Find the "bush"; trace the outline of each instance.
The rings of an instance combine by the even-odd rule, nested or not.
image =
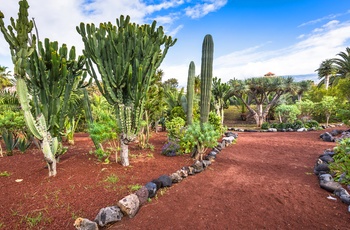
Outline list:
[[[226,128],[222,125],[221,121],[221,117],[219,116],[214,112],[210,112],[209,114],[209,118],[208,120],[211,125],[213,125],[214,129],[220,133],[223,134],[226,130]]]
[[[297,118],[297,117],[301,112],[296,105],[290,105],[282,104],[278,106],[277,106],[275,110],[275,113],[279,115],[280,119],[282,119],[283,122],[294,122]]]
[[[186,120],[186,115],[182,107],[181,106],[177,106],[175,107],[171,110],[169,118],[170,118],[171,121],[173,119],[179,117],[185,120]]]
[[[180,150],[180,146],[177,142],[173,141],[167,141],[163,147],[162,148],[161,154],[165,155],[166,156],[175,156],[180,154],[181,153]]]
[[[292,128],[295,129],[299,129],[304,127],[304,125],[302,121],[301,120],[297,120],[292,124]]]
[[[342,178],[341,182],[346,184],[349,185],[350,183],[350,138],[346,138],[339,142],[337,146],[335,147],[334,148],[335,155],[333,156],[334,162],[330,164],[330,168],[335,174],[335,178],[339,180],[340,177],[342,176]],[[341,175],[345,174],[345,177]]]
[[[304,123],[305,128],[314,128],[312,127],[317,128],[319,127],[319,123],[317,121],[313,120],[310,120]]]
[[[183,137],[180,141],[180,146],[184,149],[185,153],[189,153],[193,152],[194,149],[197,149],[197,152],[199,156],[205,153],[208,147],[209,148],[215,147],[217,145],[217,141],[220,136],[220,134],[209,122],[205,123],[204,123],[202,129],[199,122],[194,123],[188,127]]]
[[[169,121],[167,121],[165,122],[167,133],[168,131],[168,138],[172,140],[176,140],[180,139],[183,134],[182,135],[183,129],[183,128],[185,125],[185,121],[183,118],[179,117],[175,117]]]
[[[263,122],[261,126],[261,129],[265,130],[269,129],[270,124],[267,122]]]
[[[282,129],[286,129],[286,123],[280,123],[277,125],[277,129],[282,130]]]

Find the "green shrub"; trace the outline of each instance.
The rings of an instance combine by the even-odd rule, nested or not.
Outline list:
[[[305,128],[312,128],[313,127],[318,128],[319,127],[319,123],[317,121],[313,120],[310,120],[304,123]]]
[[[171,120],[177,117],[179,117],[185,120],[186,120],[186,115],[182,107],[181,106],[177,106],[173,108],[170,113],[169,119]]]
[[[193,124],[188,127],[184,135],[180,140],[180,145],[184,150],[185,153],[193,153],[194,149],[198,150],[196,151],[197,155],[195,156],[197,159],[197,156],[201,157],[206,151],[209,148],[215,147],[220,136],[220,133],[208,122],[204,123],[202,128],[199,122],[194,122]]]
[[[277,128],[277,129],[282,130],[282,129],[286,129],[286,123],[278,123]]]
[[[346,184],[349,185],[350,183],[350,138],[346,138],[342,140],[341,140],[334,149],[335,155],[333,156],[334,162],[330,164],[330,168],[335,174],[335,178],[339,180],[340,176],[344,173],[345,173],[345,177],[343,178],[341,182]]]
[[[103,160],[107,163],[109,163],[109,157],[113,152],[117,153],[119,149],[119,136],[120,130],[115,119],[112,114],[107,111],[102,111],[101,109],[99,119],[89,125],[88,131],[92,139],[96,140],[100,144],[100,148],[96,149],[94,153],[99,160]]]
[[[222,134],[226,131],[226,128],[222,125],[221,121],[221,117],[214,112],[210,112],[209,114],[209,118],[208,120],[211,125],[215,128],[215,130]]]
[[[263,122],[261,126],[261,129],[265,130],[269,129],[270,125],[268,122]]]
[[[301,112],[296,105],[292,105],[282,104],[275,108],[275,113],[279,116],[281,121],[286,122],[294,122],[297,118],[297,117]]]
[[[302,121],[301,120],[297,120],[292,124],[292,128],[295,129],[299,129],[304,127],[304,125]]]
[[[165,122],[166,128],[168,134],[168,138],[171,140],[176,140],[180,139],[183,134],[183,128],[185,125],[185,121],[183,118],[179,117],[175,117],[169,121],[167,121]]]

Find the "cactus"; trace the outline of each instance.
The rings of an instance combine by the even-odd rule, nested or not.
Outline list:
[[[28,97],[28,91],[27,86],[23,78],[19,78],[16,85],[19,99],[21,105],[24,112],[24,116],[26,124],[30,131],[37,139],[41,140],[41,148],[49,168],[49,176],[54,176],[57,174],[56,167],[56,163],[55,154],[58,148],[58,143],[57,138],[52,138],[50,134],[47,130],[47,127],[45,119],[43,115],[38,116],[36,120],[34,118],[30,110],[30,105]]]
[[[156,28],[156,20],[150,25],[139,25],[134,23],[130,23],[130,17],[121,16],[116,21],[116,26],[111,23],[101,23],[98,28],[93,24],[87,24],[81,23],[77,30],[82,37],[85,48],[83,52],[87,59],[87,63],[89,75],[93,77],[100,91],[109,103],[114,106],[117,120],[121,129],[121,146],[122,150],[121,155],[123,166],[128,166],[128,143],[134,140],[140,129],[140,122],[143,115],[143,109],[147,92],[153,79],[156,70],[160,65],[164,58],[169,48],[174,45],[177,40],[165,35],[162,27]]]
[[[195,72],[195,65],[193,61],[192,60],[189,66],[188,74],[187,89],[187,125],[191,125],[193,121],[193,108],[194,94],[194,90]]]
[[[202,47],[201,72],[201,88],[200,111],[200,121],[201,125],[202,125],[207,122],[208,122],[209,116],[210,107],[211,91],[212,82],[213,68],[213,58],[214,46],[212,36],[209,34],[205,36]]]
[[[33,21],[28,20],[28,10],[29,6],[26,0],[19,1],[20,6],[17,20],[11,19],[11,25],[6,28],[3,19],[4,15],[0,11],[0,29],[9,45],[14,65],[14,75],[17,81],[17,91],[21,105],[25,118],[26,124],[35,137],[42,140],[42,150],[49,167],[49,176],[56,176],[56,157],[64,152],[60,139],[68,106],[67,106],[70,95],[73,89],[80,87],[84,87],[83,82],[86,76],[82,71],[85,64],[84,56],[80,56],[76,62],[75,57],[75,50],[73,46],[69,52],[66,46],[58,47],[58,42],[51,42],[46,38],[43,45],[40,41],[36,49],[36,40],[35,36],[29,36],[32,30],[34,25]],[[30,106],[29,95],[34,105],[35,117]]]

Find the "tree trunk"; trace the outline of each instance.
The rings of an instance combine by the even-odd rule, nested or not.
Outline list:
[[[329,84],[329,80],[330,76],[328,75],[326,76],[325,77],[325,89],[328,90]]]
[[[49,171],[49,177],[54,176],[56,176],[57,172],[57,161],[55,157],[52,158],[54,159],[52,159],[45,157],[45,160],[47,164]]]
[[[128,143],[126,139],[122,136],[120,140],[121,146],[121,152],[120,156],[121,160],[121,164],[124,166],[129,166],[128,150],[128,146],[127,142]]]
[[[266,116],[264,116],[263,109],[263,108],[262,104],[257,104],[257,111],[255,116],[254,114],[254,118],[256,121],[256,123],[258,127],[261,127],[263,122],[265,121]]]
[[[326,115],[326,126],[328,127],[330,116],[331,115]]]
[[[222,106],[220,110],[222,111],[220,111],[221,113],[221,123],[223,126],[224,122],[224,109]]]

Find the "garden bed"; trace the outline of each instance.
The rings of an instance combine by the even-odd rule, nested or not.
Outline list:
[[[164,190],[140,209],[138,214],[132,219],[125,217],[119,222],[107,228],[110,229],[197,229],[261,229],[265,228],[284,229],[347,229],[350,219],[347,206],[339,201],[327,200],[329,193],[319,187],[318,178],[312,173],[315,160],[327,148],[333,148],[336,143],[324,142],[318,136],[326,130],[320,131],[280,133],[239,133],[238,144],[232,145],[221,152],[212,166],[203,172],[187,178],[182,182]],[[154,151],[138,149],[136,145],[130,148],[131,166],[126,168],[116,163],[106,164],[97,161],[89,152],[93,146],[86,134],[77,134],[76,143],[62,158],[58,166],[58,175],[54,178],[49,178],[42,155],[38,150],[34,149],[22,155],[17,152],[14,156],[0,158],[0,172],[7,171],[10,175],[0,177],[0,186],[2,194],[0,200],[0,229],[32,229],[73,229],[74,219],[80,216],[93,220],[101,208],[117,204],[118,200],[131,193],[132,185],[142,185],[164,174],[173,173],[183,166],[191,165],[192,161],[188,156],[166,157],[159,154],[166,139],[165,133],[152,134],[151,142],[154,146]],[[23,179],[23,182],[15,182],[16,179]]]

